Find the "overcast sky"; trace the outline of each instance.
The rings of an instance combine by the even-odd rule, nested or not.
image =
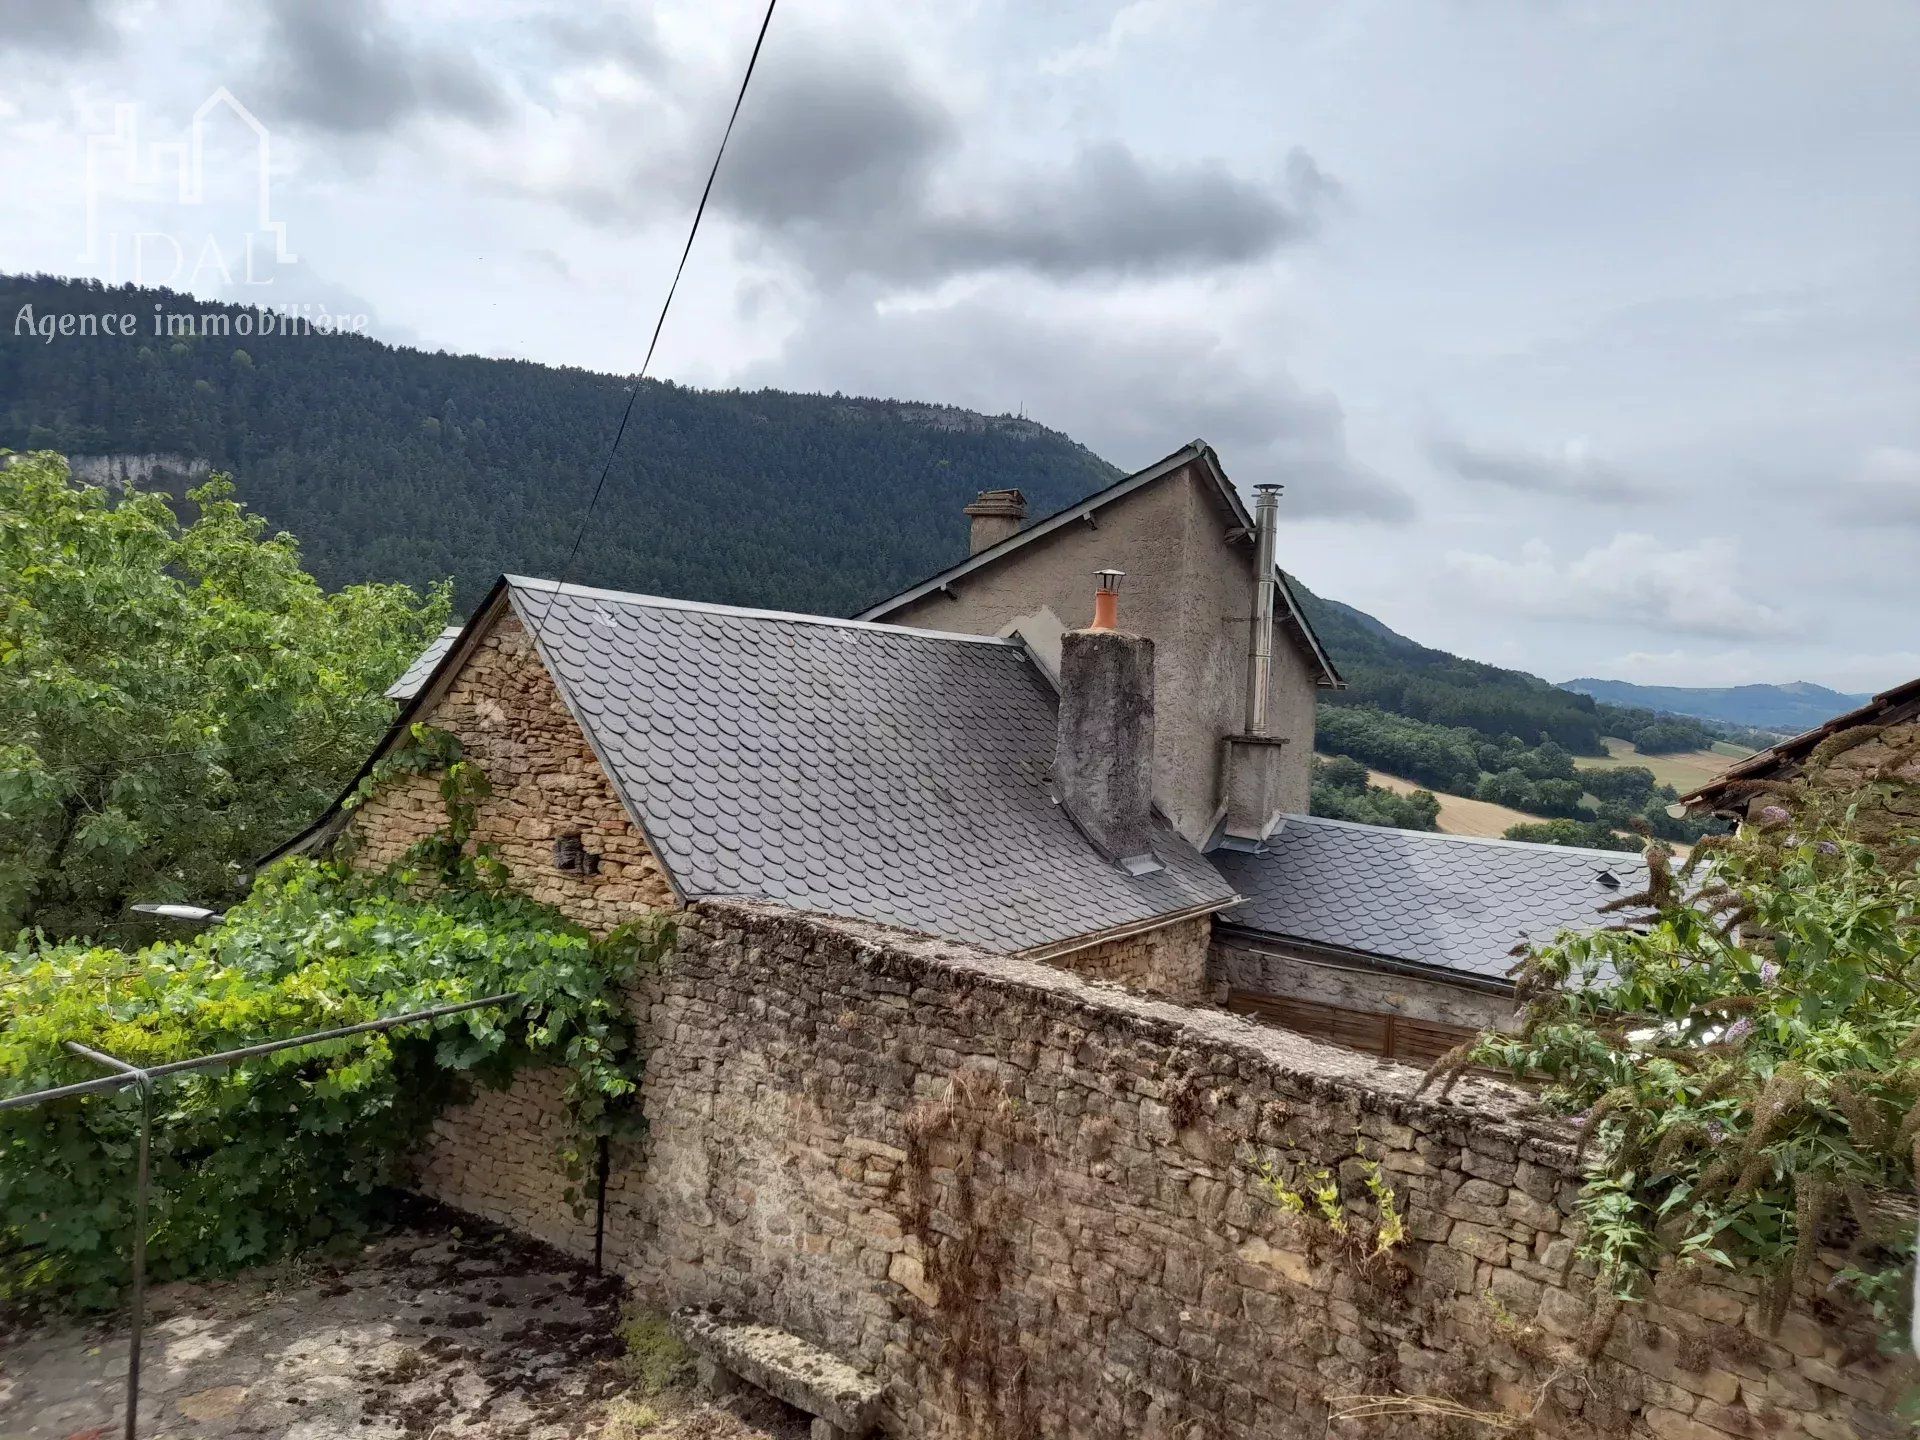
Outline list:
[[[1203,436],[1239,483],[1285,482],[1283,562],[1311,585],[1431,644],[1546,674],[1702,684],[1801,679],[1870,690],[1920,673],[1920,3],[1497,0],[1334,4],[1169,0],[1036,5],[1000,0],[783,0],[653,373],[688,383],[838,390],[1025,412],[1131,469]],[[126,237],[147,229],[184,237],[180,286],[208,296],[368,313],[372,334],[410,344],[623,371],[636,369],[759,19],[758,6],[719,0],[621,5],[343,0],[0,0],[0,138],[10,203],[0,221],[0,267],[131,277]],[[93,254],[87,254],[87,144],[129,103],[139,145],[171,139],[222,85],[270,132],[272,219],[286,224],[284,263],[265,242],[249,286],[235,235],[261,230],[237,121],[208,138],[205,197],[197,207],[96,157]],[[203,230],[226,260],[189,274]],[[147,246],[143,279],[164,281],[171,259]]]

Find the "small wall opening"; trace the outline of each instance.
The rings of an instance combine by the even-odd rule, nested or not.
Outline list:
[[[559,834],[554,840],[553,863],[555,868],[564,873],[579,875],[593,875],[599,873],[601,857],[598,853],[588,851],[584,845],[583,836],[577,832]]]

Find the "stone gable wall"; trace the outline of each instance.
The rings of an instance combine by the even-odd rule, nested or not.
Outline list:
[[[1418,1074],[1216,1012],[1147,1001],[1043,966],[763,907],[702,904],[689,913],[675,956],[633,999],[649,1043],[645,1144],[614,1158],[605,1253],[654,1305],[712,1301],[795,1332],[882,1377],[889,1433],[909,1436],[1264,1437],[1513,1435],[1721,1440],[1729,1436],[1893,1437],[1888,1368],[1875,1358],[1871,1327],[1832,1296],[1806,1300],[1772,1337],[1759,1331],[1753,1283],[1734,1277],[1705,1289],[1674,1283],[1605,1326],[1578,1266],[1565,1279],[1577,1170],[1563,1132],[1522,1121],[1513,1092],[1467,1080],[1449,1103],[1414,1096]],[[442,1117],[420,1173],[427,1190],[587,1254],[593,1219],[555,1204],[560,1117],[553,1077],[535,1075]],[[1395,1190],[1409,1238],[1382,1257],[1279,1204],[1274,1182],[1331,1172],[1352,1234],[1372,1231],[1365,1158]],[[1327,1418],[1356,1396],[1419,1397],[1366,1422]],[[1814,1263],[1809,1298],[1830,1283],[1837,1255]]]
[[[1207,964],[1213,917],[1202,916],[1052,957],[1047,962],[1088,979],[1118,985],[1138,992],[1187,1003],[1199,1003],[1208,996]]]
[[[651,909],[672,908],[677,903],[660,864],[619,800],[533,648],[532,640],[517,617],[504,612],[483,637],[444,694],[418,718],[455,735],[492,784],[492,795],[479,805],[474,835],[505,863],[516,887],[601,934]],[[358,863],[381,867],[399,859],[410,845],[444,826],[446,816],[435,775],[397,779],[355,812],[350,824]],[[578,834],[585,851],[600,857],[594,874],[570,874],[555,865],[555,840],[563,834]]]

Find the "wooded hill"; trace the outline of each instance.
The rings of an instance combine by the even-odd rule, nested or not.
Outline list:
[[[1043,514],[1111,481],[1120,472],[1068,438],[1034,423],[934,405],[777,392],[701,392],[665,382],[646,382],[574,565],[565,561],[626,401],[622,377],[518,361],[422,352],[350,335],[154,337],[153,307],[234,321],[249,312],[163,291],[40,277],[0,278],[0,447],[186,456],[235,473],[245,503],[299,537],[309,569],[329,587],[366,579],[456,582],[456,609],[472,605],[502,571],[587,579],[602,585],[721,602],[845,614],[966,553],[964,506],[983,487],[1017,486]],[[133,313],[139,335],[38,338],[13,324],[23,305],[46,313]]]
[[[566,560],[626,399],[623,378],[520,361],[422,352],[350,335],[237,334],[246,311],[165,291],[38,276],[1,278],[0,393],[0,448],[187,458],[236,475],[241,500],[299,538],[308,568],[329,587],[365,580],[455,581],[457,610],[471,605],[503,570],[701,599],[844,615],[965,554],[964,504],[985,487],[1018,486],[1042,516],[1114,480],[1121,472],[1067,437],[1026,420],[922,403],[780,392],[701,391],[653,380],[640,386],[629,428],[573,565]],[[1713,727],[1600,704],[1534,677],[1418,645],[1357,609],[1302,591],[1302,601],[1351,685],[1332,701],[1394,714],[1439,734],[1460,728],[1512,750],[1549,742],[1574,755],[1600,755],[1603,734],[1631,738],[1643,748],[1689,749],[1709,742]],[[42,338],[17,323],[25,306],[36,316],[132,314],[135,335]],[[155,309],[199,317],[198,334],[154,335]]]

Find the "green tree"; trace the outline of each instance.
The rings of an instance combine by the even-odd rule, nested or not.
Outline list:
[[[406,585],[357,585],[329,595],[302,569],[297,544],[236,504],[227,478],[218,476],[190,494],[194,517],[184,522],[164,496],[73,484],[60,456],[35,453],[0,469],[0,935],[35,927],[54,937],[139,935],[125,915],[133,899],[181,899],[224,904],[248,864],[311,819],[352,775],[392,717],[381,690],[446,619],[446,587],[422,595]]]
[[[1366,767],[1351,759],[1342,757],[1331,760],[1315,760],[1311,797],[1311,813],[1316,816],[1394,828],[1429,831],[1438,829],[1439,800],[1430,790],[1418,789],[1405,796],[1369,783]]]
[[[1535,823],[1514,824],[1504,832],[1503,838],[1533,843],[1632,852],[1637,852],[1644,848],[1644,842],[1636,837],[1617,833],[1603,824],[1563,818]]]
[[[1486,776],[1480,781],[1474,792],[1476,798],[1486,802],[1522,810],[1533,810],[1537,802],[1534,787],[1523,771],[1516,767]]]

